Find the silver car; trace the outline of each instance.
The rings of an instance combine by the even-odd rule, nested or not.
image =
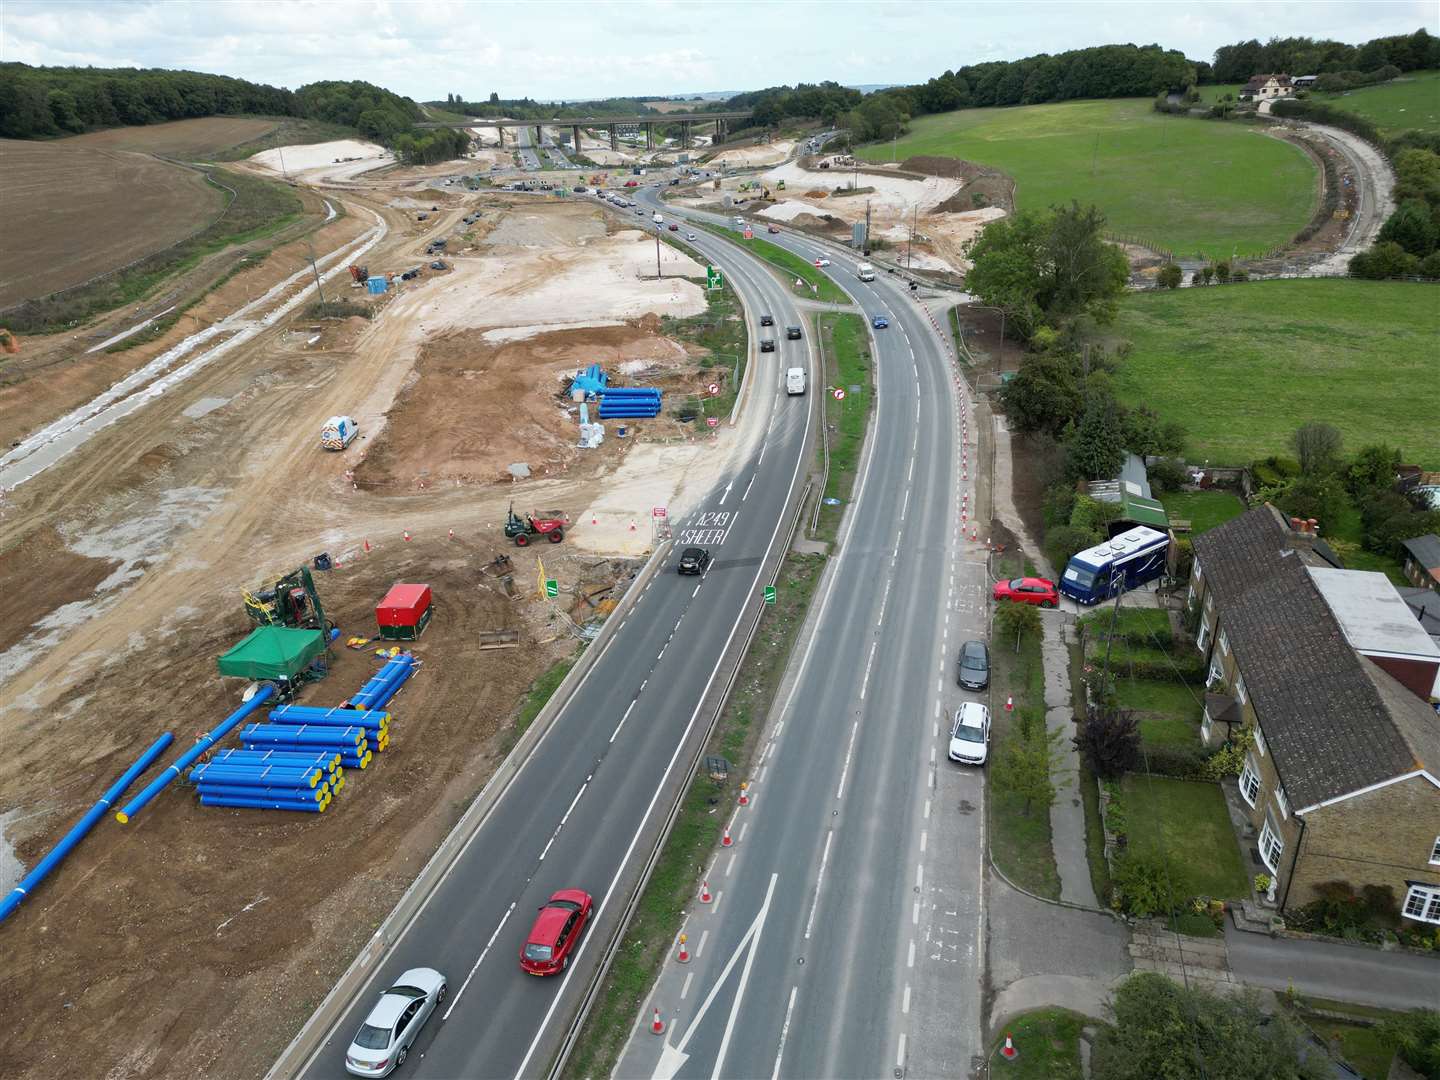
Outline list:
[[[420,1030],[445,996],[447,988],[445,977],[433,968],[415,968],[403,973],[374,1006],[347,1050],[345,1063],[347,1072],[361,1077],[385,1077],[403,1063]]]

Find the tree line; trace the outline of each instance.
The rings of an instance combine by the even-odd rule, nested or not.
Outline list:
[[[1220,47],[1214,54],[1213,64],[1196,65],[1201,82],[1224,83],[1244,82],[1254,75],[1262,73],[1284,73],[1292,75],[1319,75],[1349,72],[1370,73],[1386,66],[1393,66],[1402,72],[1440,67],[1440,40],[1421,28],[1412,34],[1377,38],[1357,46],[1330,40],[1317,40],[1307,37],[1272,38],[1263,44],[1254,39]]]

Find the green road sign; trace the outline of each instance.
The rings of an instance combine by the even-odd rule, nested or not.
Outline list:
[[[712,266],[707,266],[706,270],[707,278],[707,288],[711,290],[720,289],[723,285],[723,273],[719,268]]]
[[[764,603],[768,605],[774,605],[776,602],[776,590],[774,586],[764,586]]]
[[[546,596],[550,598],[558,597],[558,583],[557,579],[546,579],[545,586]]]

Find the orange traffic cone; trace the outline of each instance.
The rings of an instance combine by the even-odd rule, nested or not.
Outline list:
[[[363,550],[367,553],[373,550],[370,543],[367,538],[363,543]]]
[[[632,518],[629,523],[629,531],[637,531],[637,527],[634,519]]]
[[[686,963],[690,962],[691,957],[687,947],[687,935],[682,932],[679,936],[679,950],[676,958],[678,963]]]
[[[1018,1050],[1014,1047],[1011,1033],[1007,1031],[1005,1038],[1005,1043],[1000,1052],[1001,1056],[1004,1060],[1011,1061],[1015,1060],[1018,1056]]]
[[[1006,712],[1013,712],[1014,708],[1013,701],[1013,696],[1008,696],[1004,707]]]
[[[411,537],[408,530],[403,530],[403,539],[407,542],[411,541]]]
[[[728,826],[723,827],[721,842],[722,846],[727,848],[733,846],[733,841]]]
[[[711,903],[713,898],[708,887],[708,881],[702,881],[702,884],[699,897],[699,903],[707,904]]]
[[[662,1035],[665,1030],[665,1025],[660,1015],[658,1008],[654,1008],[653,1019],[650,1028],[651,1033],[657,1035]]]
[[[748,786],[748,782],[742,782],[740,788],[739,801],[739,805],[744,806],[749,805]]]
[[[453,528],[448,530],[448,539],[452,541],[455,539],[455,534]]]

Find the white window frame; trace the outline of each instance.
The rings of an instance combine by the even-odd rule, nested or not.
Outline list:
[[[1228,637],[1223,627],[1219,633],[1218,642],[1220,650],[1224,655],[1228,657],[1230,653],[1230,648],[1228,644]]]
[[[1289,809],[1288,800],[1283,790],[1283,787],[1277,784],[1273,792],[1273,796],[1277,807],[1280,811],[1284,820],[1288,820],[1289,814]]]
[[[1194,608],[1196,597],[1195,584],[1192,580],[1188,588],[1186,604],[1187,608]]]
[[[1262,779],[1252,757],[1247,754],[1239,779],[1239,790],[1242,797],[1251,808],[1255,807],[1262,785]],[[1249,791],[1249,782],[1253,782],[1254,792]]]
[[[1440,887],[1411,884],[1402,906],[1402,917],[1418,921],[1440,925]]]
[[[1199,583],[1203,581],[1203,570],[1199,560],[1195,559],[1193,563],[1193,577],[1195,582]]]
[[[1224,668],[1222,658],[1218,651],[1212,652],[1211,662],[1206,681],[1206,687],[1208,688],[1218,682],[1223,682],[1224,678]]]
[[[1244,684],[1243,675],[1237,671],[1234,689],[1237,698],[1241,706],[1247,705],[1248,699],[1246,689]]]
[[[1263,733],[1258,723],[1254,727],[1254,744],[1260,755],[1263,757],[1267,754],[1267,748]]]
[[[1267,812],[1259,837],[1259,849],[1262,861],[1272,874],[1278,872],[1278,866],[1285,847],[1284,840],[1278,829],[1272,827],[1271,817]],[[1274,847],[1273,855],[1270,849]]]
[[[1197,640],[1197,649],[1203,653],[1205,651],[1207,640],[1209,633],[1209,625],[1206,621],[1202,612]]]
[[[1205,742],[1209,742],[1212,733],[1213,723],[1207,707],[1202,710],[1202,736]],[[1436,844],[1440,844],[1439,840]]]
[[[1429,861],[1431,865],[1440,865],[1440,836],[1437,836],[1434,843]]]

